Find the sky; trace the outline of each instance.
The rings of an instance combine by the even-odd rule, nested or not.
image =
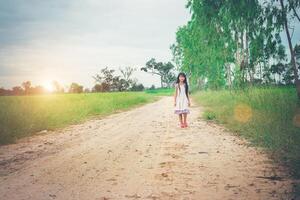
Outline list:
[[[65,86],[75,82],[90,88],[95,84],[93,76],[98,73],[102,68],[107,67],[118,70],[127,66],[135,67],[138,69],[133,76],[146,86],[154,85],[159,86],[159,78],[139,70],[152,56],[159,61],[167,62],[173,58],[169,47],[175,40],[175,33],[178,27],[185,24],[190,17],[189,11],[185,8],[186,0],[71,0],[10,0],[8,1],[0,1],[0,87],[9,88],[18,85],[27,80],[31,81],[33,85],[45,85],[55,80]]]
[[[175,33],[179,26],[185,25],[190,18],[190,12],[185,8],[186,0],[58,0],[2,0],[0,4],[0,87],[9,88],[20,84],[25,81],[30,80],[33,85],[41,85],[46,86],[54,80],[65,86],[70,85],[73,81],[92,89],[96,81],[91,77],[100,72],[102,68],[107,67],[117,70],[129,66],[139,69],[132,75],[141,83],[148,87],[153,84],[159,86],[160,82],[158,77],[139,70],[149,60],[153,57],[160,61],[166,62],[172,60],[170,45],[175,42]],[[293,43],[300,42],[300,26],[298,22],[293,31]],[[285,32],[282,32],[281,36],[289,56]]]

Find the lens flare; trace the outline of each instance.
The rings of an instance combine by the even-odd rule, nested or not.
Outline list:
[[[44,81],[43,87],[49,92],[53,92],[54,91],[54,87],[52,83],[49,81],[45,82]]]
[[[241,122],[241,123],[245,123],[249,121],[252,117],[252,111],[251,107],[245,104],[239,104],[235,107],[234,112],[234,116],[235,120]]]
[[[293,123],[294,125],[295,126],[300,128],[300,114],[296,114],[293,119]]]

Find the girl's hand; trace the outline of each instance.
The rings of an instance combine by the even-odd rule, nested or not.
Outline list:
[[[174,104],[174,107],[176,107],[176,101]]]

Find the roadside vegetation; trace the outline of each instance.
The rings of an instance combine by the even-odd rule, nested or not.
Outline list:
[[[133,92],[112,92],[110,93],[93,93],[71,94],[55,94],[43,95],[21,96],[4,96],[0,97],[0,105],[1,109],[0,114],[0,144],[5,144],[14,142],[19,138],[32,135],[43,130],[52,130],[58,128],[64,127],[71,124],[75,124],[94,117],[102,117],[119,111],[123,111],[146,103],[152,102],[158,98],[157,93]],[[165,93],[158,92],[160,96]]]
[[[252,88],[247,90],[231,91],[226,90],[218,91],[202,91],[195,94],[195,100],[202,105],[205,109],[203,116],[206,120],[212,120],[223,125],[238,135],[248,139],[251,143],[265,148],[272,154],[275,159],[286,162],[284,163],[289,165],[294,175],[300,176],[300,117],[300,111],[297,104],[298,102],[294,87],[284,87],[280,88],[276,87],[269,87],[265,88]]]

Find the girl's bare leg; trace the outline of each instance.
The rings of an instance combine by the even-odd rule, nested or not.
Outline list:
[[[187,113],[184,113],[183,116],[183,123],[186,124],[187,124]]]
[[[179,121],[181,125],[183,123],[183,119],[182,114],[179,114]]]

